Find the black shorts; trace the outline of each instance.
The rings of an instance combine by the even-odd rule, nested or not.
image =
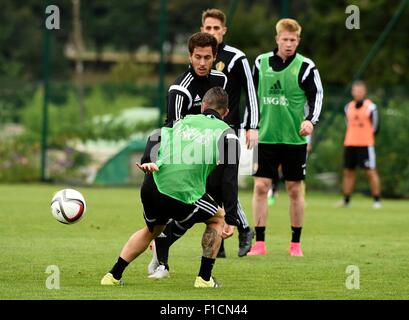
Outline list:
[[[356,147],[352,146],[344,147],[344,168],[349,169],[355,169],[357,166],[364,169],[376,169],[376,158],[374,146]]]
[[[275,181],[278,179],[278,169],[281,164],[282,173],[285,181],[300,181],[305,179],[306,169],[307,144],[298,145],[282,144],[258,144],[258,167],[256,172],[253,176],[258,177],[262,177],[271,179]]]
[[[204,222],[214,216],[218,210],[218,205],[208,194],[204,194],[201,199],[197,200],[194,204],[187,204],[159,192],[151,174],[147,174],[141,188],[141,197],[144,213],[144,218],[148,228],[152,233],[154,225],[166,225],[169,220],[173,219],[183,228],[188,229],[192,227],[195,223]]]

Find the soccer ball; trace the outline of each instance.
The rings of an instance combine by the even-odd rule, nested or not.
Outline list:
[[[51,211],[54,218],[60,222],[66,224],[72,224],[79,221],[85,214],[86,210],[86,203],[84,198],[82,194],[76,190],[72,189],[64,189],[57,192],[53,197],[51,203]]]

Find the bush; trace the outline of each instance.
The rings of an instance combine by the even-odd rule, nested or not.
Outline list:
[[[41,147],[39,142],[34,142],[33,138],[25,133],[20,136],[9,137],[0,142],[0,153],[2,156],[0,160],[0,182],[32,182],[40,180],[40,171]],[[81,152],[69,147],[55,147],[51,146],[48,150],[47,155],[47,171],[49,176],[53,179],[69,179],[70,181],[83,182],[87,174],[85,169],[92,159],[88,154]]]
[[[12,137],[3,140],[0,144],[0,154],[2,155],[0,159],[0,181],[5,182],[26,182],[39,180],[40,176],[40,163],[39,159],[40,145],[37,143],[33,143],[27,144],[25,139]]]
[[[127,139],[136,131],[143,131],[148,130],[156,126],[155,122],[150,123],[142,122],[132,127],[114,120],[115,116],[126,108],[133,107],[145,104],[144,99],[134,95],[128,94],[119,94],[115,97],[105,93],[104,88],[96,85],[84,99],[85,111],[85,119],[81,119],[78,100],[74,90],[69,90],[66,96],[64,104],[49,103],[48,122],[48,139],[50,144],[56,146],[64,146],[69,140],[76,139],[86,140],[93,139],[95,140],[100,139],[117,140]],[[43,116],[43,97],[42,90],[38,89],[29,103],[27,103],[22,114],[22,122],[26,129],[35,141],[40,141],[41,137]],[[95,125],[94,117],[108,115],[113,120],[107,121],[102,125]]]
[[[382,188],[382,193],[387,196],[394,197],[398,197],[402,196],[409,197],[409,116],[409,102],[400,100],[391,100],[386,109],[380,109],[381,129],[377,138],[376,145],[377,165],[380,176]]]
[[[121,92],[122,86],[111,86],[111,90],[105,90],[110,86],[96,86],[90,90],[85,90],[86,94],[84,98],[85,112],[85,118],[81,119],[76,91],[71,87],[58,86],[58,99],[50,99],[48,113],[48,157],[47,168],[51,178],[56,179],[82,181],[87,176],[86,165],[91,161],[90,155],[76,151],[73,145],[76,141],[96,140],[101,139],[114,141],[127,140],[136,132],[149,130],[157,125],[157,121],[153,121],[137,117],[136,123],[126,120],[122,114],[123,109],[146,104],[145,98],[140,98],[131,87],[127,87]],[[21,109],[20,118],[25,133],[1,139],[0,144],[0,181],[6,182],[19,181],[38,181],[40,177],[40,153],[42,134],[43,110],[43,90],[38,88]],[[55,98],[55,91],[51,94]]]
[[[126,82],[135,83],[142,79],[143,79],[154,74],[154,70],[153,65],[141,64],[129,60],[114,64],[110,71],[110,75],[111,79],[117,83],[122,83]]]

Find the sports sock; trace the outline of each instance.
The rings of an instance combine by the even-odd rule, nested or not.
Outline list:
[[[350,200],[350,195],[348,194],[344,194],[344,202],[345,204],[349,204]]]
[[[265,231],[266,227],[255,227],[256,235],[256,241],[265,241]]]
[[[237,225],[238,234],[239,233],[248,233],[250,231],[250,227],[248,226],[245,228],[244,229],[240,223],[239,225]]]
[[[157,258],[160,264],[164,265],[169,271],[168,259],[170,246],[182,236],[188,230],[180,228],[176,222],[173,220],[167,224],[162,234],[158,236],[155,240]]]
[[[302,229],[302,227],[295,227],[291,226],[292,233],[292,237],[291,242],[297,243],[300,242],[300,238]]]
[[[127,261],[120,257],[119,257],[117,261],[113,267],[110,272],[116,280],[120,280],[125,269],[129,264]]]
[[[380,195],[374,195],[373,198],[375,202],[379,202],[380,200]]]
[[[279,189],[278,183],[274,183],[273,185],[272,183],[272,194],[274,197],[276,193],[277,193]]]
[[[199,272],[198,276],[202,277],[205,281],[209,281],[211,276],[211,274],[215,261],[215,259],[204,257],[202,256],[200,269]]]

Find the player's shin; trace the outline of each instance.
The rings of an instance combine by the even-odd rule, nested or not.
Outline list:
[[[169,254],[169,250],[170,246],[182,236],[188,230],[179,223],[173,220],[167,224],[165,230],[155,239],[156,253],[158,262],[162,265],[165,265],[169,271],[168,260]]]

